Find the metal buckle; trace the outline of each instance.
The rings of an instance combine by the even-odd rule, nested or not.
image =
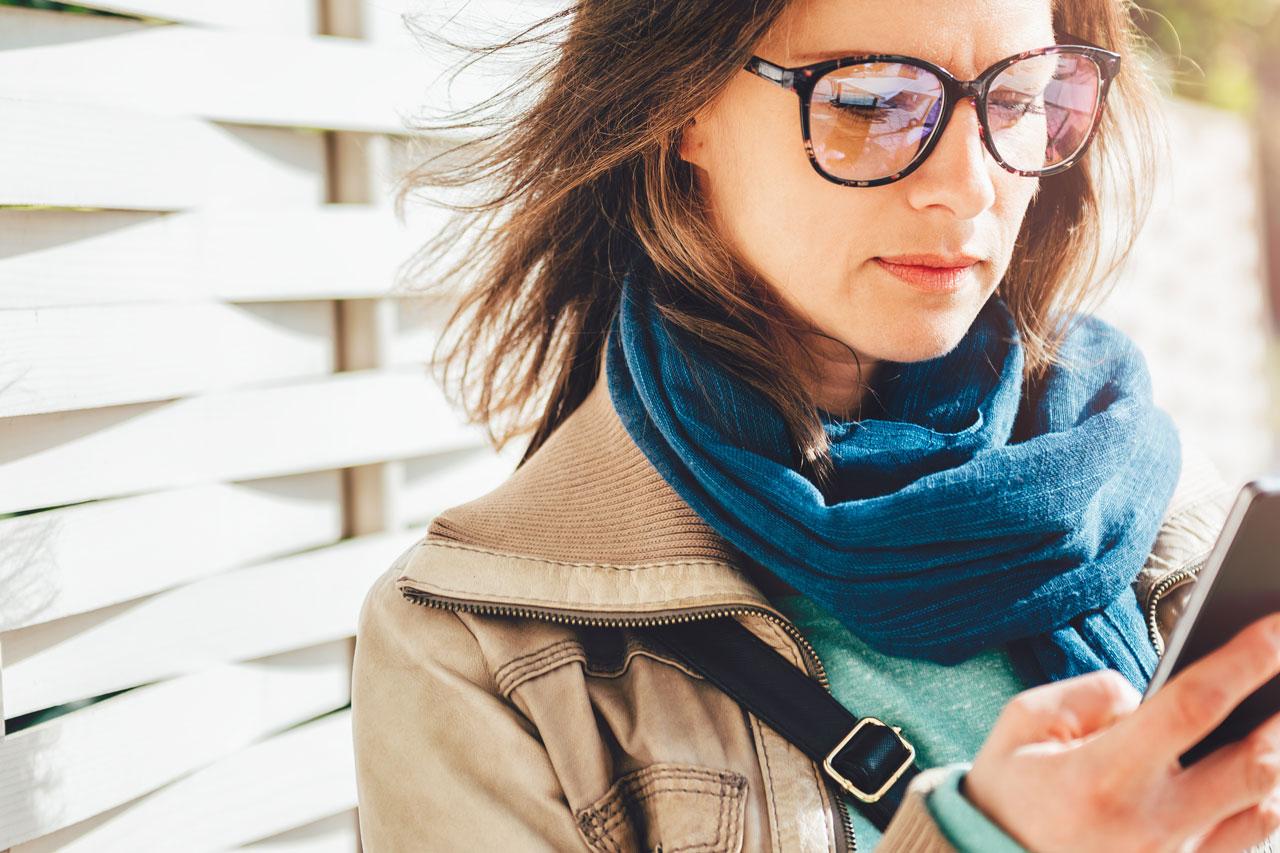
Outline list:
[[[874,803],[880,800],[883,796],[913,763],[915,755],[915,747],[902,736],[900,727],[891,726],[874,717],[863,717],[826,756],[823,762],[823,769],[843,788],[863,802]],[[870,793],[864,792],[851,781],[835,770],[832,760],[842,749],[864,726],[873,723],[893,731],[908,753],[903,763],[877,791]]]

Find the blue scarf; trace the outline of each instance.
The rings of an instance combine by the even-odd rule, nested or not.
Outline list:
[[[737,550],[821,605],[870,646],[886,654],[953,663],[1001,644],[1028,685],[1104,668],[1116,669],[1143,691],[1157,662],[1132,583],[1152,546],[1181,469],[1179,439],[1171,418],[1152,403],[1149,375],[1141,352],[1118,330],[1093,316],[1080,317],[1061,350],[1074,367],[1053,367],[1033,400],[1023,400],[1023,347],[1007,305],[997,295],[989,299],[960,343],[947,355],[919,363],[881,362],[871,383],[883,416],[842,422],[819,410],[831,442],[836,484],[824,492],[800,471],[799,454],[778,412],[765,397],[721,368],[704,345],[660,316],[648,280],[656,273],[648,262],[628,267],[606,345],[606,379],[614,406],[631,437],[674,490]]]

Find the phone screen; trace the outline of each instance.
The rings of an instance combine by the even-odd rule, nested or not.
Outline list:
[[[1274,481],[1253,481],[1242,488],[1210,556],[1199,575],[1187,606],[1170,636],[1168,645],[1145,693],[1144,700],[1154,694],[1164,682],[1201,657],[1217,649],[1248,624],[1280,608],[1280,484]],[[1219,747],[1247,736],[1254,728],[1280,710],[1280,675],[1242,701],[1221,725],[1180,757],[1181,765],[1189,766]]]

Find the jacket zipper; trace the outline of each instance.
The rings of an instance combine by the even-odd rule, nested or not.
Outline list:
[[[1148,599],[1146,617],[1150,639],[1158,654],[1162,655],[1164,651],[1164,640],[1159,631],[1157,618],[1159,602],[1166,593],[1176,585],[1189,578],[1196,578],[1207,561],[1209,554],[1207,553],[1197,560],[1171,573],[1159,581],[1153,589]]]
[[[401,589],[402,595],[414,603],[451,610],[460,610],[484,614],[525,617],[565,624],[612,627],[660,625],[738,615],[756,615],[767,619],[781,627],[799,643],[811,665],[810,672],[829,694],[831,689],[825,668],[812,645],[790,621],[764,608],[748,606],[728,608],[688,608],[672,614],[652,617],[594,617],[570,615],[558,610],[484,603],[444,598],[417,588],[406,586]],[[820,773],[836,805],[846,842],[847,853],[857,853],[857,843],[851,816],[836,783]]]

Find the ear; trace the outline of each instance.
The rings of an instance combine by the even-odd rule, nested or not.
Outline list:
[[[694,166],[701,166],[700,158],[702,149],[702,136],[706,125],[700,125],[694,116],[681,131],[678,142],[678,157]]]

